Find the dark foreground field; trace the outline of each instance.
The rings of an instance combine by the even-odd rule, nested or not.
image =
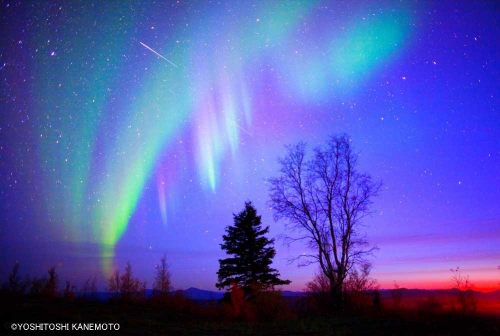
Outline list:
[[[397,310],[383,309],[379,311],[372,311],[329,316],[300,316],[296,313],[276,321],[258,322],[245,322],[231,319],[217,303],[209,303],[183,302],[180,309],[171,306],[167,307],[148,302],[126,304],[94,301],[78,301],[73,302],[57,301],[45,301],[38,299],[20,298],[16,300],[2,300],[0,313],[4,329],[0,333],[24,334],[30,331],[11,331],[11,324],[27,322],[62,323],[120,323],[120,331],[106,331],[122,335],[493,335],[500,334],[500,322],[497,316],[485,314],[461,314],[450,312],[433,313],[414,310]],[[81,331],[64,331],[63,334],[81,333]]]

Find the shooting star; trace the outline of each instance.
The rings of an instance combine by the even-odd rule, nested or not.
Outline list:
[[[142,42],[140,42],[140,44],[157,55],[158,56],[165,60],[171,64],[175,67],[177,68],[179,67],[165,57],[160,54],[147,45]]]
[[[248,134],[253,137],[253,134],[249,132],[238,124],[232,120],[228,118],[227,120],[229,121],[236,126]]]
[[[235,196],[239,199],[243,201],[244,201],[242,198],[230,189],[227,187],[225,188],[229,191]]]

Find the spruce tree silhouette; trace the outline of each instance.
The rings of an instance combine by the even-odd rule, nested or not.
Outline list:
[[[234,282],[245,291],[245,297],[249,298],[254,290],[266,290],[278,285],[285,285],[290,283],[290,280],[283,280],[279,278],[280,274],[276,269],[270,267],[276,252],[274,248],[274,239],[269,239],[265,236],[269,231],[269,226],[263,229],[261,225],[261,216],[257,216],[257,212],[251,202],[245,202],[245,210],[234,216],[234,226],[228,226],[226,229],[226,235],[222,235],[224,243],[219,246],[231,257],[219,260],[220,268],[217,273],[218,277],[218,282],[215,286],[219,289],[229,289]]]

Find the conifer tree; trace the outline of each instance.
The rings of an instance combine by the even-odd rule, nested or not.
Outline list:
[[[274,239],[269,239],[265,236],[269,231],[269,226],[263,229],[261,225],[261,216],[257,216],[257,212],[251,202],[245,202],[245,210],[234,216],[234,225],[226,227],[226,234],[222,236],[224,243],[219,246],[231,257],[219,260],[220,267],[217,273],[218,277],[218,282],[215,286],[219,289],[229,289],[234,283],[243,289],[247,297],[257,288],[264,290],[271,288],[278,285],[285,285],[290,283],[290,280],[283,280],[279,278],[280,274],[276,269],[270,267],[276,252],[274,248]]]

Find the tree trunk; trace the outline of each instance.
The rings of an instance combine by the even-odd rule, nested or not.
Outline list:
[[[330,279],[330,298],[332,305],[335,310],[341,310],[343,306],[343,305],[342,284],[337,283],[334,279]]]

